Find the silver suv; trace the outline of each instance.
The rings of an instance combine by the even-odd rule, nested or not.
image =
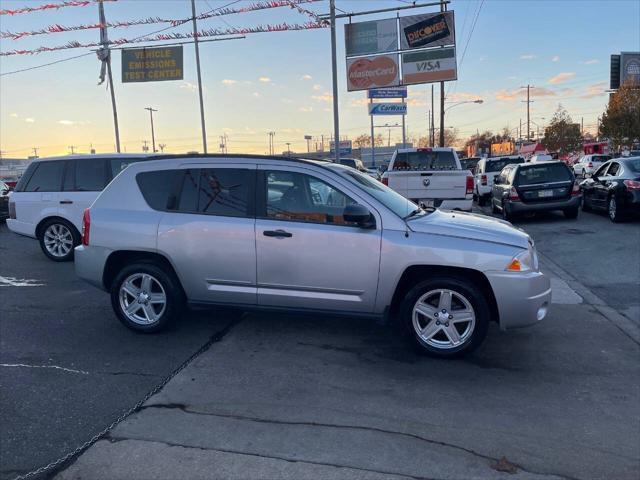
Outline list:
[[[272,309],[392,318],[400,321],[407,338],[420,351],[445,358],[460,355],[475,349],[485,338],[490,321],[505,329],[532,324],[545,318],[551,299],[550,281],[538,269],[536,252],[529,236],[506,222],[482,216],[432,209],[424,210],[367,175],[341,165],[307,160],[254,156],[198,156],[190,155],[133,164],[119,174],[84,213],[82,244],[75,249],[76,271],[81,278],[110,293],[113,309],[123,324],[137,331],[156,332],[181,315],[185,304],[234,306],[250,309]]]

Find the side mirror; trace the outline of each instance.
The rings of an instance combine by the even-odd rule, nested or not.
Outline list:
[[[494,185],[499,185],[501,182],[501,180],[499,176],[496,176],[493,181]]]
[[[593,173],[588,172],[586,173],[585,173],[584,177],[587,178],[591,178],[595,179],[598,177],[594,177]]]
[[[361,228],[371,228],[375,227],[375,221],[373,217],[369,211],[365,206],[358,204],[349,204],[344,208],[343,213],[344,220],[347,222],[352,222],[357,224]]]

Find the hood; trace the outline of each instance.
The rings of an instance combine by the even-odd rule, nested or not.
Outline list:
[[[411,219],[406,222],[410,230],[417,232],[454,237],[471,239],[519,247],[524,249],[528,248],[530,237],[523,231],[515,227],[511,223],[486,216],[456,211],[449,211],[437,210],[427,215]]]

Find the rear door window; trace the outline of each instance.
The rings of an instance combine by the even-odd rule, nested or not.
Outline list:
[[[452,151],[417,151],[415,152],[399,152],[397,155],[393,165],[393,170],[452,170],[458,168]]]
[[[160,170],[158,171],[141,172],[136,176],[136,180],[143,196],[151,208],[162,211],[167,210],[169,196],[173,187],[176,170]]]
[[[107,184],[105,159],[93,158],[87,158],[85,159],[76,159],[75,178],[75,191],[102,191]]]
[[[37,167],[35,171],[29,180],[25,190],[29,192],[58,192],[61,190],[62,178],[65,161],[45,161],[43,162],[38,162]]]
[[[34,171],[38,167],[39,162],[32,162],[27,168],[16,184],[15,191],[18,192],[24,191],[27,184],[30,178]]]
[[[108,160],[109,164],[109,177],[110,175],[109,181],[114,178],[123,170],[129,165],[135,162],[143,160],[143,158],[117,158]]]
[[[572,176],[565,164],[561,163],[542,163],[544,164],[528,166],[519,169],[517,177],[517,182],[519,186],[533,185],[543,183],[570,181],[572,180]]]
[[[198,212],[200,213],[223,216],[242,217],[252,216],[250,209],[251,200],[254,196],[255,171],[247,169],[223,168],[201,169],[198,194]]]

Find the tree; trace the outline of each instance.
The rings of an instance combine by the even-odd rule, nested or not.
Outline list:
[[[444,128],[444,145],[447,147],[457,148],[456,147],[460,141],[460,140],[457,128]]]
[[[371,144],[371,136],[367,134],[363,134],[356,137],[353,143],[356,148],[370,148]],[[379,147],[384,145],[384,139],[381,133],[375,136],[375,147]]]
[[[640,140],[640,89],[628,83],[621,86],[616,93],[611,96],[606,110],[603,115],[600,127],[599,134],[610,139],[616,149],[624,145],[630,146],[635,141]]]
[[[573,122],[567,111],[560,105],[559,105],[550,122],[549,126],[545,128],[545,136],[543,142],[545,146],[548,150],[558,152],[558,154],[563,155],[581,150],[582,146],[582,138],[579,124]]]

